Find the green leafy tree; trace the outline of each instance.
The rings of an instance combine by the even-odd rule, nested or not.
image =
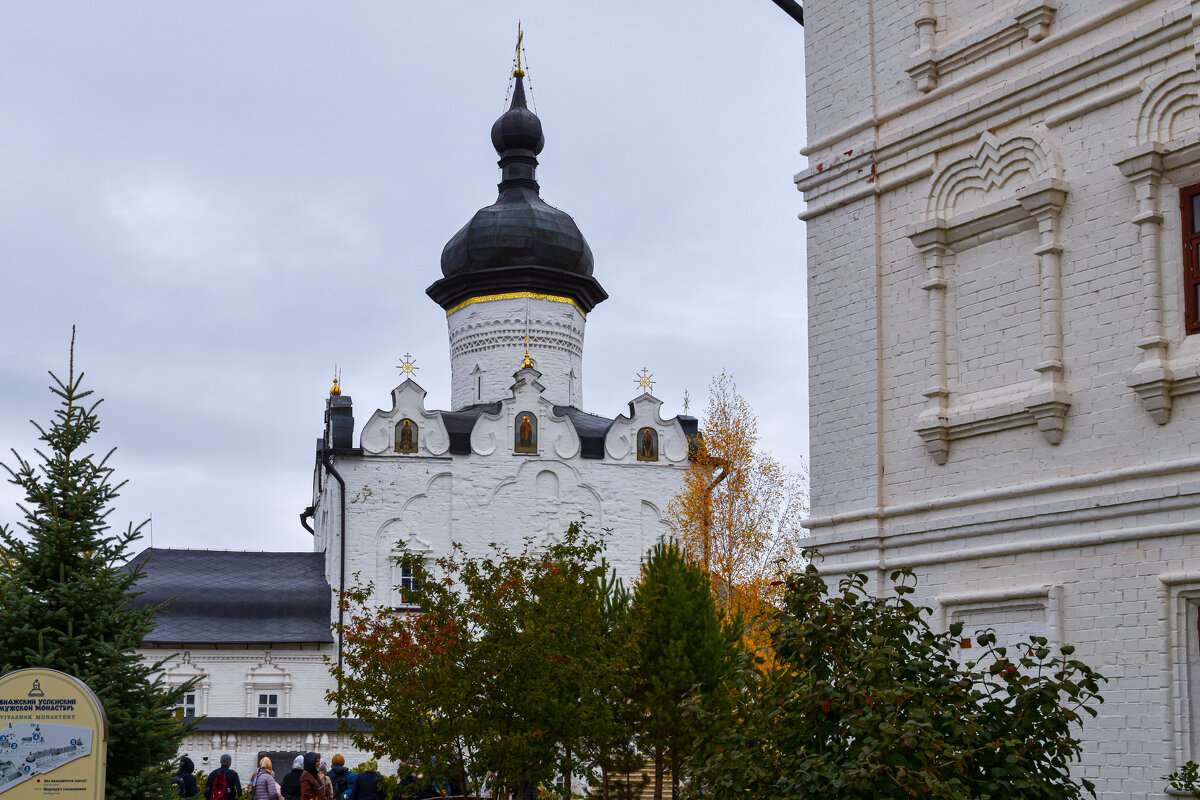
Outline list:
[[[627,696],[614,657],[623,650],[615,640],[627,602],[602,557],[603,542],[574,523],[559,541],[539,550],[530,543],[516,555],[495,546],[486,558],[469,558],[460,546],[431,564],[420,554],[402,550],[395,561],[416,579],[404,596],[420,613],[381,608],[369,583],[348,593],[344,667],[332,668],[340,686],[328,698],[371,724],[371,731],[351,732],[356,743],[378,754],[418,762],[423,778],[417,789],[447,780],[475,788],[486,773],[497,796],[548,783],[557,771],[584,774],[632,734],[619,732],[620,715],[612,708]]]
[[[740,649],[741,629],[740,621],[726,622],[718,610],[709,585],[708,576],[702,565],[690,563],[676,544],[663,541],[655,546],[643,565],[640,579],[634,593],[631,616],[635,632],[634,699],[642,714],[637,724],[638,740],[654,760],[654,799],[663,800],[665,769],[670,766],[672,797],[677,795],[685,767],[685,757],[692,747],[697,731],[694,714],[681,708],[681,703],[690,691],[703,698],[715,690],[730,670]]]
[[[915,579],[907,570],[892,573],[895,595],[874,598],[867,590],[865,574],[849,575],[832,593],[813,565],[789,578],[774,633],[776,664],[764,673],[744,664],[733,680],[696,707],[706,727],[694,760],[692,792],[694,796],[844,798],[883,800],[912,797],[1073,800],[1095,790],[1089,781],[1072,779],[1069,768],[1082,752],[1078,731],[1083,715],[1095,716],[1102,676],[1075,659],[1069,646],[1054,654],[1044,638],[1035,636],[1015,648],[997,647],[993,631],[979,632],[980,659],[960,664],[961,622],[946,632],[934,632],[926,621],[930,611],[910,601]]]
[[[0,525],[4,554],[0,561],[0,673],[31,667],[53,668],[77,677],[93,689],[105,707],[110,727],[105,793],[111,798],[160,798],[168,796],[170,767],[187,727],[175,718],[173,708],[188,686],[167,690],[159,678],[162,663],[147,664],[137,653],[154,624],[155,608],[139,608],[132,604],[138,573],[124,567],[141,529],[130,526],[123,533],[113,534],[106,520],[121,484],[112,483],[111,451],[100,459],[86,450],[89,439],[98,431],[97,402],[86,402],[93,392],[82,389],[83,374],[74,374],[73,341],[67,382],[52,375],[51,391],[60,401],[49,429],[36,425],[43,447],[32,462],[15,453],[15,467],[3,465],[13,483],[25,492],[20,533]]]

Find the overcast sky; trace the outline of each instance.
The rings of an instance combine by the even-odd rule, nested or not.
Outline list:
[[[47,421],[53,410],[46,370],[65,371],[71,324],[78,325],[76,360],[103,402],[98,447],[116,446],[117,477],[129,482],[111,520],[119,526],[153,516],[154,546],[281,550],[311,548],[297,515],[310,502],[314,447],[335,362],[354,403],[358,430],[377,406],[389,407],[399,356],[412,352],[430,409],[449,406],[449,360],[445,315],[423,292],[438,277],[441,248],[478,208],[494,202],[498,175],[488,130],[503,108],[518,17],[524,22],[532,95],[547,138],[538,173],[544,199],[574,216],[595,254],[595,275],[611,296],[588,317],[584,367],[585,410],[612,417],[636,394],[635,372],[648,367],[666,414],[680,413],[685,389],[701,411],[711,376],[727,368],[759,414],[764,448],[797,467],[808,448],[802,200],[790,177],[804,167],[803,30],[768,0],[327,2],[63,2],[9,3],[0,22],[0,258],[3,335],[0,339],[0,447],[31,455],[36,434],[26,420]],[[15,522],[18,491],[0,487],[0,523]]]

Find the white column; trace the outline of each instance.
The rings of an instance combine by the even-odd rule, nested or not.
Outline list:
[[[1169,421],[1172,408],[1171,390],[1173,378],[1169,365],[1169,343],[1165,335],[1163,311],[1164,304],[1161,259],[1161,237],[1163,218],[1160,208],[1160,185],[1163,172],[1162,157],[1156,145],[1149,150],[1118,162],[1118,166],[1134,187],[1137,206],[1132,221],[1138,230],[1141,283],[1141,337],[1137,343],[1142,355],[1127,384],[1138,393],[1145,409],[1157,424],[1162,425]]]
[[[909,237],[925,259],[927,279],[920,285],[928,294],[928,348],[929,382],[923,394],[928,400],[927,408],[922,414],[918,432],[935,462],[940,465],[947,461],[949,446],[949,430],[946,415],[949,394],[948,383],[946,305],[948,287],[946,271],[952,252],[946,242],[946,231],[940,220],[936,220],[937,226]]]
[[[1035,368],[1041,377],[1037,386],[1026,398],[1025,407],[1035,418],[1038,428],[1050,444],[1060,444],[1064,433],[1066,412],[1071,402],[1064,380],[1061,258],[1063,249],[1059,240],[1059,220],[1066,196],[1065,189],[1057,186],[1036,191],[1021,198],[1022,207],[1036,220],[1040,241],[1035,251],[1039,266],[1041,297],[1041,363]]]

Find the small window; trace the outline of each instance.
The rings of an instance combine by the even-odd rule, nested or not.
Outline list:
[[[196,706],[196,692],[189,692],[184,694],[178,703],[176,704],[177,714],[184,717],[195,717],[197,709]]]
[[[413,604],[413,597],[412,592],[417,588],[418,582],[410,567],[403,566],[399,568],[399,575],[398,586],[399,594],[398,601],[401,606],[408,606]]]
[[[279,716],[278,711],[278,694],[274,693],[260,693],[258,696],[257,717],[262,718],[274,718]]]
[[[1200,333],[1200,253],[1200,183],[1181,190],[1181,226],[1183,237],[1185,331],[1188,335]]]

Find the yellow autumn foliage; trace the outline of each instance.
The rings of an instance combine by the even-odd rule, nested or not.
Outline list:
[[[758,450],[758,420],[746,399],[738,392],[733,377],[723,372],[711,382],[708,404],[683,487],[669,507],[667,517],[688,558],[704,566],[709,573],[714,596],[723,609],[742,616],[745,623],[744,641],[749,648],[770,662],[770,613],[783,593],[782,577],[798,565],[808,498],[804,477],[785,468],[771,456]]]

